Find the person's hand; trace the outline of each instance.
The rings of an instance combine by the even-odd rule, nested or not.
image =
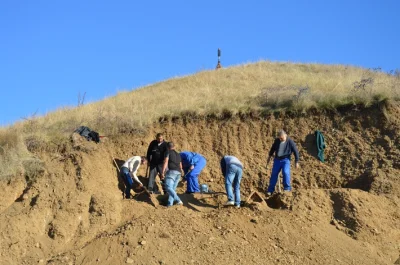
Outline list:
[[[297,162],[295,165],[296,169],[299,169],[300,167],[299,163]]]
[[[164,174],[161,174],[160,177],[161,180],[164,180],[165,177]]]
[[[139,188],[143,188],[143,184],[140,183],[139,186]]]
[[[268,159],[266,164],[266,168],[268,171],[270,163],[270,159]]]
[[[194,165],[191,165],[190,169],[188,170],[193,170],[194,169]]]

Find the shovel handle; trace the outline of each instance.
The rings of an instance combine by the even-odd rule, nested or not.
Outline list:
[[[112,158],[114,163],[119,173],[120,171],[119,167],[115,159],[114,158],[113,156]]]

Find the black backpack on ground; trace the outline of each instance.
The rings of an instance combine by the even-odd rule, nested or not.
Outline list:
[[[97,143],[101,142],[100,141],[100,138],[99,133],[95,132],[97,131],[92,131],[89,127],[83,126],[79,126],[74,132],[79,134],[84,137],[89,141],[93,141]]]

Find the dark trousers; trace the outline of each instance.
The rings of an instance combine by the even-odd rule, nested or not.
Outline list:
[[[154,165],[150,164],[150,169],[148,185],[148,190],[151,191],[158,192],[158,187],[159,186],[155,185],[156,178],[159,173],[160,175],[162,170],[163,164]]]

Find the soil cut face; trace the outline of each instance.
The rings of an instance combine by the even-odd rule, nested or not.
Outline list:
[[[0,183],[2,194],[0,201],[0,264],[394,264],[399,257],[400,249],[400,106],[392,104],[365,108],[345,108],[335,111],[316,112],[311,111],[306,114],[278,114],[265,117],[254,114],[220,117],[208,117],[186,116],[164,119],[150,127],[146,133],[119,136],[97,144],[84,142],[77,146],[70,145],[35,154],[43,162],[44,172],[32,182],[26,183],[22,175]],[[177,189],[185,205],[168,208],[161,206],[155,208],[145,195],[139,194],[130,200],[124,200],[122,195],[123,185],[113,161],[120,163],[132,155],[144,155],[149,143],[157,132],[163,132],[166,139],[176,142],[177,149],[198,152],[206,157],[207,165],[200,177],[200,183],[206,183],[216,194],[185,195],[182,183]],[[222,156],[228,154],[237,156],[245,165],[242,183],[242,202],[254,191],[263,194],[268,184],[270,171],[265,168],[267,156],[276,131],[281,128],[285,129],[298,146],[301,157],[301,169],[292,169],[293,192],[289,194],[276,194],[266,200],[266,206],[260,203],[244,204],[241,209],[223,207],[226,200],[223,177],[220,171],[219,162]],[[326,163],[320,163],[316,157],[314,130],[323,131],[326,141]],[[145,168],[139,170],[140,178],[146,183]],[[157,198],[162,202],[166,197],[161,195]]]

